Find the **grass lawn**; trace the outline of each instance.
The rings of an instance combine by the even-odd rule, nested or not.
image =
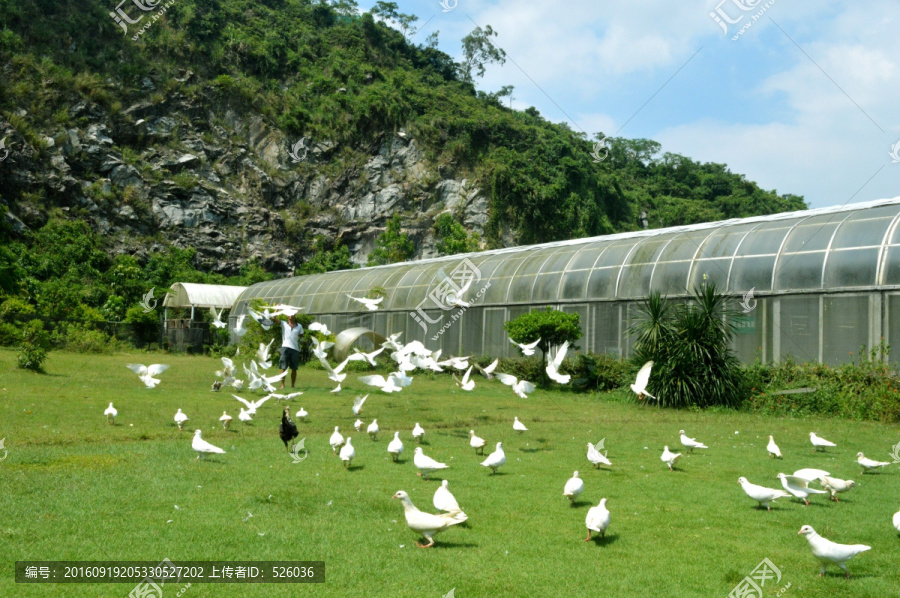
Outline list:
[[[376,416],[382,431],[376,443],[353,429],[352,399],[365,389],[352,371],[338,396],[322,371],[303,367],[297,377],[303,396],[288,401],[294,414],[302,405],[311,415],[299,425],[309,457],[295,465],[277,436],[282,403],[271,400],[261,407],[251,426],[237,421],[239,403],[228,393],[208,390],[220,361],[204,357],[136,354],[101,357],[51,352],[43,375],[16,369],[14,352],[0,350],[0,438],[6,438],[7,458],[0,463],[0,596],[127,596],[135,584],[14,584],[15,560],[325,560],[325,584],[193,584],[182,596],[443,596],[455,587],[455,598],[515,596],[725,596],[766,557],[781,570],[782,579],[765,584],[764,595],[795,597],[900,596],[900,539],[890,520],[900,506],[900,472],[894,464],[878,474],[860,475],[856,452],[884,461],[900,438],[897,426],[819,418],[781,419],[756,414],[659,410],[631,404],[615,393],[602,396],[539,390],[523,401],[498,382],[476,377],[476,390],[464,393],[445,375],[417,375],[412,386],[393,396],[372,391],[361,416],[367,425]],[[770,512],[756,509],[736,481],[741,475],[762,486],[781,487],[775,474],[811,466],[858,483],[837,505],[817,495],[808,508],[796,499],[778,499]],[[470,520],[438,535],[434,549],[416,549],[417,535],[407,528],[396,492],[404,489],[420,509],[434,513],[431,497],[443,476]],[[873,547],[849,563],[850,581],[834,566],[823,579],[799,528],[806,523],[830,540]],[[411,429],[417,421],[426,429],[424,453],[451,466],[428,482],[416,476]],[[508,463],[493,477],[467,444],[470,427],[490,444],[503,441]],[[606,496],[612,520],[606,538],[584,543],[586,511]],[[680,452],[679,429],[711,447],[680,458],[673,473],[658,459],[664,444]],[[348,472],[327,443],[335,425],[352,438],[358,455]],[[169,363],[158,388],[146,390],[125,363]],[[594,470],[586,459],[586,443],[604,440],[614,467]],[[228,453],[197,462],[190,443],[194,431]],[[571,507],[561,493],[574,469],[585,479],[585,491]],[[399,464],[392,463],[385,449],[397,429],[406,448]],[[810,430],[838,444],[824,453],[814,453],[808,440]],[[772,433],[786,458],[771,460],[764,449]],[[115,426],[108,425],[102,412],[111,400],[120,413]],[[171,419],[179,406],[191,418],[181,433]],[[222,430],[217,419],[225,409],[235,418],[231,430]],[[514,415],[531,429],[520,436],[511,429]]]

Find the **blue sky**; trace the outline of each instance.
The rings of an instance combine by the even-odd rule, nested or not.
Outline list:
[[[401,12],[419,16],[413,43],[422,43],[429,34],[439,29],[439,48],[459,60],[462,38],[477,25],[491,25],[499,34],[494,41],[508,53],[506,65],[491,65],[477,86],[484,91],[497,91],[504,85],[514,85],[513,109],[536,107],[545,118],[587,133],[657,140],[665,150],[703,161],[723,163],[766,188],[804,196],[813,208],[900,196],[900,162],[894,163],[890,154],[900,134],[900,3],[889,0],[858,2],[775,0],[676,1],[648,0],[572,0],[568,1],[478,0],[444,0],[452,9],[444,13],[440,0],[396,0]],[[735,21],[725,33],[709,13]],[[738,37],[739,29],[761,11],[761,15]],[[375,1],[359,0],[360,8],[368,10]]]

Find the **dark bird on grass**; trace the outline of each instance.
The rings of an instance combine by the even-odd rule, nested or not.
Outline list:
[[[290,419],[290,408],[285,406],[283,413],[281,424],[279,430],[280,436],[285,445],[286,450],[290,451],[293,448],[288,446],[288,443],[300,435],[299,434],[296,424]]]

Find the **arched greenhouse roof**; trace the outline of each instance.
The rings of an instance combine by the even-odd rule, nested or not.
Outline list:
[[[761,295],[900,287],[900,197],[892,199],[710,223],[642,231],[465,254],[411,262],[268,281],[248,287],[236,301],[235,315],[243,313],[245,302],[254,298],[306,307],[306,313],[356,313],[365,308],[347,296],[361,297],[377,287],[386,291],[379,311],[412,311],[428,302],[442,283],[463,269],[474,268],[475,280],[491,282],[477,301],[478,306],[629,300],[644,298],[653,290],[671,296],[687,296],[691,288],[706,280],[713,281],[728,294],[741,294],[753,289]],[[477,289],[486,286],[477,282],[463,299],[471,301]]]
[[[185,308],[190,307],[203,308],[214,307],[218,309],[231,309],[238,297],[250,287],[223,285],[215,285],[192,283],[174,283],[167,292],[163,303],[164,307],[174,307]]]

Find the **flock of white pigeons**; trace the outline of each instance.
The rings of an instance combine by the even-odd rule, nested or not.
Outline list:
[[[387,393],[399,392],[412,384],[414,370],[441,372],[447,369],[465,371],[461,380],[452,375],[456,385],[466,392],[474,389],[473,368],[489,380],[496,378],[523,399],[536,388],[533,383],[496,371],[498,360],[483,368],[468,361],[470,357],[452,357],[441,360],[441,350],[430,351],[419,341],[401,344],[398,333],[389,336],[379,349],[366,354],[358,349],[341,363],[333,365],[328,362],[328,352],[334,344],[313,338],[313,352],[336,387],[331,392],[338,393],[347,374],[343,371],[350,361],[364,361],[373,367],[381,353],[387,350],[397,369],[386,377],[379,375],[359,376],[359,381]],[[770,503],[779,498],[797,497],[808,506],[810,496],[829,494],[832,501],[839,502],[838,495],[853,488],[856,482],[833,477],[826,470],[808,468],[796,471],[791,475],[777,474],[784,490],[757,485],[742,476],[737,480],[748,497],[770,510]],[[433,505],[440,512],[433,514],[418,510],[405,491],[399,491],[392,497],[401,500],[408,526],[428,541],[418,547],[433,547],[435,535],[468,519],[449,489],[446,479],[434,494]],[[233,395],[242,405],[238,417],[241,422],[250,422],[260,407],[269,399],[288,400],[304,393],[277,394],[274,383],[283,379],[287,372],[268,377],[264,372],[272,367],[271,343],[261,344],[249,367],[243,364],[249,390],[264,390],[267,395],[252,401]],[[852,557],[871,548],[863,544],[847,545],[832,542],[818,535],[812,527],[804,525],[797,534],[805,536],[814,557],[821,561],[821,577],[827,563],[837,564],[849,578],[846,564]],[[610,523],[610,514],[604,497],[598,505],[589,509],[585,521],[588,542],[593,532],[604,536]],[[342,435],[338,425],[328,442],[348,470],[357,454],[350,438]],[[212,390],[217,391],[226,386],[239,390],[244,389],[244,380],[237,379],[233,360],[222,356],[223,370],[217,371]],[[549,352],[546,371],[549,378],[560,384],[569,383],[570,376],[560,374],[560,368],[568,350],[568,342]],[[450,466],[426,455],[420,445],[414,451],[413,463],[423,479]],[[300,309],[277,304],[260,312],[250,311],[252,319],[268,330],[277,315],[291,315]],[[169,367],[162,364],[128,366],[149,389],[160,383],[157,377]],[[502,442],[497,442],[494,450],[480,463],[494,474],[507,462]],[[647,389],[653,361],[641,367],[631,388],[641,398],[645,395],[652,398]],[[224,454],[224,450],[203,440],[199,429],[194,432],[192,447],[198,458],[207,454]],[[563,487],[563,494],[572,504],[584,490],[584,482],[576,471]],[[299,433],[290,416],[290,409],[285,406],[280,433],[286,447]],[[610,460],[593,443],[587,443],[587,459],[595,467],[612,466]],[[397,462],[405,449],[398,430],[386,448],[393,461]],[[859,451],[857,461],[864,474],[891,464],[868,459]],[[688,452],[709,447],[680,431],[680,443]],[[682,454],[672,452],[666,444],[660,458],[671,471]],[[470,447],[483,457],[486,440],[469,430]],[[810,432],[810,442],[816,452],[837,445]],[[358,417],[369,394],[355,397],[351,412]],[[770,457],[783,458],[780,450],[771,435],[766,449]],[[425,436],[425,431],[417,421],[412,430],[412,438],[418,445]],[[525,355],[533,355],[540,340],[526,344],[515,343]],[[380,431],[376,418],[366,428],[367,435],[375,442]],[[179,408],[173,418],[180,431],[189,418]],[[352,298],[374,311],[381,299]],[[521,434],[529,430],[516,416],[512,430]],[[111,402],[105,413],[110,423],[114,423],[117,412]],[[226,408],[219,420],[225,429],[233,421]],[[329,331],[322,323],[312,323],[309,328],[327,335]],[[309,414],[301,406],[295,417],[304,422]],[[893,525],[900,533],[900,514],[899,510],[893,517]],[[365,423],[358,418],[353,427],[360,433]],[[245,332],[242,315],[238,324],[239,336]],[[822,489],[811,487],[809,483],[817,483]]]

